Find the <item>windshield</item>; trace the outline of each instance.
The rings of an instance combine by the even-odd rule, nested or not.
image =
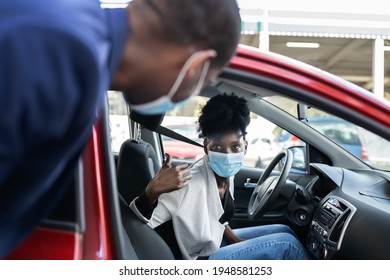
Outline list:
[[[376,169],[386,170],[390,170],[390,142],[387,140],[371,132],[345,120],[334,116],[315,108],[310,108],[307,112],[307,124],[309,125],[363,162]],[[267,97],[267,101],[279,107],[296,118],[297,118],[297,102],[290,99],[278,96]],[[286,145],[303,145],[299,139],[287,132],[274,131],[277,142],[289,143]]]
[[[198,142],[202,142],[202,139],[200,139],[197,126],[194,124],[188,124],[186,125],[166,125],[166,128],[168,128],[179,134],[184,136],[194,141]],[[171,141],[175,140],[165,135],[162,135],[162,140],[164,141],[168,141],[173,140]]]
[[[353,124],[340,119],[334,118],[329,118],[325,117],[320,119],[309,119],[308,122],[311,126],[335,142],[341,145],[353,145],[358,146],[362,145],[362,141],[360,139],[358,128]]]

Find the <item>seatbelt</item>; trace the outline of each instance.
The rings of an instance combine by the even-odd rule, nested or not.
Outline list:
[[[194,145],[198,146],[203,148],[203,145],[178,133],[170,129],[160,125],[155,130],[155,132],[177,140],[181,141]]]
[[[161,123],[165,115],[166,114],[154,115],[142,115],[142,114],[135,111],[131,111],[129,115],[129,116],[131,120],[152,131],[159,133],[168,137],[194,145],[201,147],[203,147],[203,145],[199,144],[199,143],[188,138],[180,134],[179,134],[172,130],[163,126],[161,126]],[[140,136],[140,132],[138,132],[139,138]]]

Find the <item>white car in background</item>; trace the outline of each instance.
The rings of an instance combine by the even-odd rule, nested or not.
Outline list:
[[[244,165],[249,167],[266,168],[271,161],[281,150],[274,144],[272,140],[268,138],[260,137],[261,138],[256,138],[252,140],[248,143],[248,147],[244,159]]]

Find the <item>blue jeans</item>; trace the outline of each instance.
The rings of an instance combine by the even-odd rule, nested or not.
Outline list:
[[[306,260],[311,258],[304,247],[297,238],[292,230],[288,226],[280,224],[275,224],[273,225],[269,225],[236,229],[233,231],[237,236],[247,240],[233,244],[229,244],[225,241],[222,242],[220,249],[209,257],[210,260]]]

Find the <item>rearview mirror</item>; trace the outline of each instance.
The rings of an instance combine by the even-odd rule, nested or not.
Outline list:
[[[307,121],[308,115],[308,108],[310,108],[306,105],[301,103],[298,103],[297,106],[297,111],[298,119],[302,121],[303,119],[303,121]]]

